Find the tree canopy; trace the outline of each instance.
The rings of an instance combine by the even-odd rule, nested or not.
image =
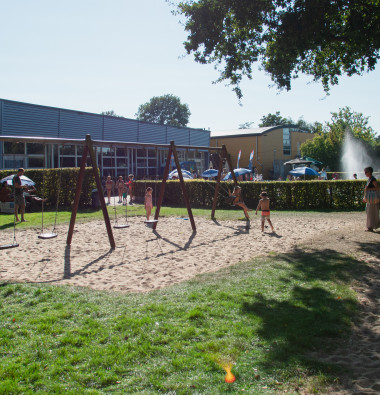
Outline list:
[[[339,77],[344,74],[350,76],[373,70],[379,58],[380,38],[380,0],[320,0],[316,1],[304,0],[183,0],[178,3],[175,14],[184,16],[186,20],[184,27],[188,34],[187,41],[183,44],[188,54],[194,54],[195,60],[200,63],[215,63],[216,67],[221,66],[219,81],[229,81],[240,100],[242,93],[239,86],[243,76],[252,77],[252,65],[256,63],[266,71],[279,89],[291,90],[291,81],[301,73],[312,76],[314,81],[320,81],[326,93],[332,85],[338,84]]]
[[[294,125],[300,129],[314,133],[318,132],[322,126],[319,122],[309,123],[305,121],[302,117],[297,120],[299,121],[293,121],[291,117],[283,118],[278,110],[275,114],[269,113],[268,115],[264,115],[261,119],[261,124],[260,122],[259,127],[265,127],[283,125]]]
[[[101,115],[111,116],[116,117],[120,117],[124,118],[123,116],[116,114],[114,110],[108,110],[110,111],[105,111],[101,112]]]
[[[182,104],[178,97],[167,93],[166,95],[154,97],[148,102],[139,106],[138,111],[135,115],[139,121],[140,120],[156,123],[174,126],[185,126],[189,123],[189,118],[191,114],[187,104]]]
[[[274,114],[269,113],[269,114],[265,116],[265,115],[261,118],[261,122],[258,127],[265,127],[282,125],[287,124],[291,124],[294,122],[289,118],[284,118],[281,116],[279,111],[278,111]]]
[[[331,121],[326,123],[318,132],[314,138],[303,143],[300,148],[302,155],[311,157],[320,161],[335,171],[339,170],[340,161],[345,133],[351,133],[353,137],[363,142],[367,148],[369,152],[375,155],[380,151],[380,146],[373,130],[368,124],[368,118],[361,113],[353,112],[349,107],[345,107],[336,112],[331,113],[332,116]]]

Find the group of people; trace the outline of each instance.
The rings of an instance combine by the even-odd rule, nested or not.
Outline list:
[[[367,217],[366,224],[366,231],[372,231],[380,227],[379,213],[380,195],[380,190],[379,183],[373,175],[373,167],[365,167],[364,172],[368,179],[364,191],[363,202],[366,203],[366,213]],[[5,180],[2,184],[0,191],[0,202],[7,202],[14,201],[15,205],[14,210],[15,218],[16,222],[28,222],[25,218],[25,198],[24,193],[36,191],[26,185],[22,185],[21,177],[24,173],[24,169],[20,168],[12,181],[14,195],[12,199],[12,191]],[[127,197],[129,192],[130,198],[130,204],[134,204],[135,196],[134,174],[130,174],[125,182],[120,175],[115,183],[109,175],[105,181],[104,186],[107,195],[109,205],[112,192],[116,186],[118,191],[119,203],[127,205]],[[261,209],[261,228],[263,233],[265,221],[268,222],[273,232],[275,231],[272,223],[270,219],[270,200],[266,192],[262,191],[260,195],[260,199],[256,210],[256,214]],[[250,219],[248,212],[253,211],[247,207],[242,198],[240,186],[235,186],[232,192],[229,190],[229,195],[230,203],[243,209],[246,219]],[[149,221],[152,212],[153,204],[152,194],[153,188],[149,187],[145,191],[144,205],[146,212],[146,217]],[[21,218],[19,219],[19,209]],[[36,197],[42,201],[43,199]]]
[[[119,198],[118,203],[125,205],[127,204],[127,199],[128,193],[130,197],[129,204],[133,205],[135,198],[135,183],[133,174],[129,174],[128,180],[124,180],[122,176],[119,176],[116,181],[112,180],[111,176],[109,175],[103,181],[103,188],[107,195],[107,204],[109,205],[111,202],[111,196],[115,189],[115,187],[118,192],[118,196]]]
[[[380,203],[380,187],[378,182],[373,175],[373,167],[367,167],[363,170],[368,179],[364,191],[363,203],[366,203],[366,213],[367,217],[366,222],[366,231],[372,232],[375,229],[380,228],[379,209]],[[267,220],[273,232],[275,232],[273,225],[270,219],[270,200],[266,192],[264,190],[260,195],[260,200],[256,209],[256,216],[259,209],[261,212],[261,227],[263,233],[265,220]],[[241,193],[241,188],[236,185],[232,192],[230,190],[229,193],[230,203],[243,209],[246,219],[250,219],[248,212],[252,210],[247,207],[242,198]],[[355,176],[354,179],[358,179]]]
[[[129,174],[128,180],[124,180],[122,176],[119,176],[116,181],[117,182],[113,181],[110,175],[108,175],[104,183],[104,188],[107,194],[107,204],[109,205],[111,202],[111,195],[115,188],[117,189],[119,198],[118,203],[125,205],[127,205],[127,198],[129,193],[130,199],[129,204],[133,205],[135,198],[135,183],[133,174]],[[148,187],[145,192],[144,205],[146,212],[146,218],[149,222],[153,206],[153,199],[152,195],[153,189],[150,187]]]

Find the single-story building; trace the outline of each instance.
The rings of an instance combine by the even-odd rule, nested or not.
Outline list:
[[[3,136],[16,137],[33,137],[57,139],[85,139],[86,134],[90,134],[93,141],[110,142],[109,147],[95,146],[97,162],[102,176],[110,175],[114,177],[120,175],[125,176],[132,172],[138,178],[148,177],[153,178],[157,175],[161,175],[165,166],[168,149],[158,145],[166,145],[173,141],[176,145],[189,146],[178,150],[179,161],[190,163],[201,171],[208,167],[209,159],[208,149],[194,149],[190,147],[209,147],[210,139],[210,130],[163,125],[125,118],[45,106],[0,99],[0,164],[2,169],[33,168],[79,167],[84,145],[78,144],[39,142],[7,141],[1,140]],[[128,147],[118,146],[116,142],[127,142],[132,144]]]
[[[254,152],[252,163],[252,168],[256,167],[259,174],[262,174],[264,179],[276,179],[280,178],[284,179],[291,168],[283,164],[285,162],[300,155],[300,147],[305,141],[314,137],[312,133],[300,129],[296,126],[292,125],[281,125],[277,126],[219,131],[211,131],[210,147],[213,147],[225,145],[230,156],[233,166],[236,166],[239,152],[241,149],[241,155],[239,163],[239,167],[244,167],[248,168],[252,151]]]

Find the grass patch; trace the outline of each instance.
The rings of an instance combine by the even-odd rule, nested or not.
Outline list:
[[[362,263],[334,251],[297,251],[292,254],[271,256],[236,265],[211,274],[199,276],[191,281],[147,294],[115,294],[65,286],[0,283],[0,393],[52,393],[56,392],[81,393],[138,393],[207,394],[247,392],[257,394],[269,394],[286,391],[296,393],[298,388],[306,388],[308,393],[323,392],[325,385],[338,379],[339,370],[336,366],[319,363],[308,356],[311,351],[329,351],[349,331],[357,306],[355,295],[349,288],[351,282],[358,279]],[[232,384],[225,384],[222,364],[232,364],[237,380]]]

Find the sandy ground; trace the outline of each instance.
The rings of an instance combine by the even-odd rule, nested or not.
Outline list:
[[[113,229],[116,246],[116,250],[111,250],[105,226],[101,221],[76,224],[71,246],[66,246],[68,225],[57,227],[58,237],[50,240],[38,239],[38,229],[18,230],[16,236],[20,247],[1,251],[0,281],[63,284],[89,287],[93,289],[122,292],[146,292],[190,279],[200,273],[213,272],[231,265],[273,252],[287,252],[295,248],[312,249],[329,249],[352,255],[370,265],[371,273],[357,288],[362,309],[351,336],[335,355],[317,356],[323,360],[336,362],[350,369],[350,376],[345,377],[341,386],[331,389],[330,393],[344,394],[353,393],[380,393],[380,247],[380,232],[365,232],[365,213],[328,213],[306,214],[272,215],[276,233],[267,228],[262,234],[258,217],[251,215],[252,219],[249,228],[244,221],[223,221],[195,218],[197,233],[192,232],[190,221],[183,218],[161,218],[155,231],[145,225],[142,218],[135,217],[129,218],[129,228]],[[2,232],[0,244],[9,243],[12,238],[10,233]]]

